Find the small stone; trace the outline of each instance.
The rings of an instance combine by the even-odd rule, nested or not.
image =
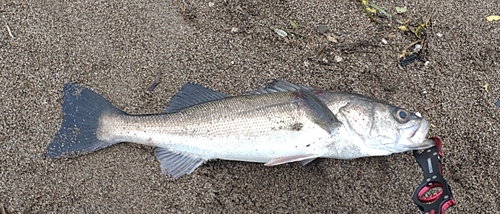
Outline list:
[[[419,44],[416,44],[413,51],[416,52],[420,51],[422,48],[423,47]]]
[[[331,42],[336,43],[338,42],[335,36],[331,34],[327,34],[327,40]]]
[[[340,62],[344,59],[343,58],[339,56],[335,56],[334,58],[336,62]]]
[[[261,14],[260,13],[258,10],[248,10],[248,13],[253,16],[257,16]]]
[[[242,33],[246,32],[246,29],[244,28],[233,27],[231,30],[232,33]]]
[[[382,44],[388,44],[387,40],[384,38],[381,39]]]
[[[319,25],[317,29],[318,34],[322,35],[326,33],[329,29],[328,26],[324,25]]]
[[[209,7],[212,7],[216,4],[214,2],[209,2]]]
[[[249,17],[249,13],[243,13],[242,16],[242,20],[247,21],[248,21]]]
[[[190,7],[192,8],[189,8],[186,15],[189,19],[193,19],[197,18],[196,8],[194,7]]]
[[[443,34],[441,33],[436,33],[436,36],[441,38],[442,36],[443,38]]]
[[[287,35],[286,31],[276,28],[275,30],[274,28],[275,34],[276,32],[279,36],[283,37],[286,37],[288,34]]]

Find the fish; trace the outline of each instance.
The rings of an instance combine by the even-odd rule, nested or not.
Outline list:
[[[435,145],[425,138],[429,130],[429,122],[418,113],[414,113],[379,100],[358,94],[327,90],[321,90],[294,84],[281,80],[275,80],[265,87],[260,88],[253,92],[238,96],[230,96],[193,83],[186,83],[171,99],[164,112],[153,114],[129,114],[117,108],[105,98],[88,88],[76,83],[68,83],[63,86],[62,108],[63,116],[60,128],[46,148],[45,156],[52,158],[63,158],[74,157],[102,149],[118,143],[127,142],[136,143],[155,147],[154,154],[160,163],[161,172],[175,179],[191,173],[205,162],[216,159],[262,163],[266,166],[274,166],[287,163],[298,162],[305,165],[318,158],[349,159],[373,156],[383,156],[413,150],[427,149]]]

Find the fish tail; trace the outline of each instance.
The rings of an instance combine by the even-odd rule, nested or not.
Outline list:
[[[123,114],[125,113],[115,107],[102,96],[92,91],[77,84],[68,83],[64,85],[62,102],[63,118],[62,125],[48,146],[45,153],[47,157],[69,157],[92,152],[109,146],[117,142],[108,142],[99,139],[97,135],[99,126],[99,118],[105,113]]]

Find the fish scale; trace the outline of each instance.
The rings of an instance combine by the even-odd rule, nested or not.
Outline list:
[[[294,93],[282,93],[277,95],[253,95],[252,99],[245,97],[234,97],[228,98],[222,102],[201,104],[175,113],[146,116],[136,116],[120,114],[108,115],[105,120],[101,121],[100,128],[106,130],[106,134],[114,139],[103,137],[109,142],[133,142],[165,148],[181,153],[192,153],[196,150],[198,155],[207,159],[216,158],[234,160],[234,159],[257,162],[268,162],[272,154],[279,157],[289,155],[293,153],[300,154],[304,152],[298,149],[299,145],[311,144],[310,138],[312,133],[321,134],[328,138],[329,134],[305,118],[305,114],[294,101]],[[293,129],[293,124],[302,124],[304,131]],[[261,102],[262,98],[274,102],[272,103]],[[250,149],[253,154],[248,154]],[[270,143],[276,146],[271,147]]]

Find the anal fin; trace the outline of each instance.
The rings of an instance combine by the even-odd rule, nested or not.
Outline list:
[[[305,160],[306,164],[310,162],[316,158],[318,158],[318,155],[306,154],[302,155],[299,155],[291,156],[276,158],[275,158],[265,163],[265,166],[273,166],[287,163],[301,161],[301,164],[303,160],[304,162]]]
[[[202,158],[201,158],[173,152],[167,149],[159,147],[155,149],[155,155],[159,161],[163,175],[164,174],[170,175],[171,177],[175,179],[183,175],[189,174],[193,172],[196,168],[203,164],[207,160]]]

